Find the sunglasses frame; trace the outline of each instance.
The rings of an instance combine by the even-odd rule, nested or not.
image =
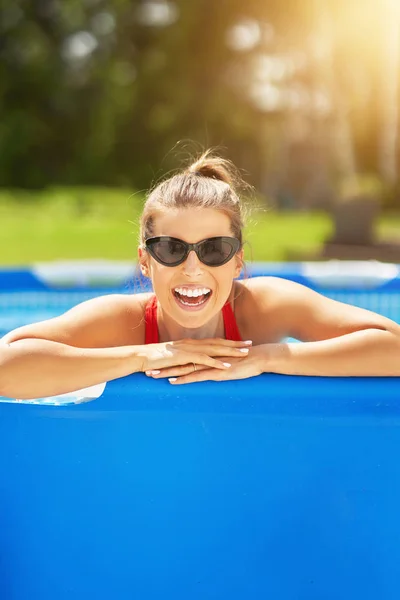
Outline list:
[[[226,236],[217,236],[205,239],[193,244],[188,243],[178,238],[167,236],[156,236],[145,240],[145,246],[150,255],[158,262],[164,266],[173,267],[177,266],[185,262],[190,252],[193,250],[196,254],[199,260],[208,267],[218,267],[228,263],[239,250],[241,246],[240,242],[237,238]],[[200,246],[206,242],[214,241],[215,240],[227,242],[231,244],[231,251],[227,258],[223,261],[215,265],[206,264],[200,255],[201,250]],[[178,261],[170,263],[161,260],[156,255],[151,246],[161,241],[172,241],[181,243],[185,248],[184,256]]]

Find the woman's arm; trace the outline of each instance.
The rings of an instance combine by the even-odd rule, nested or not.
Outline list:
[[[12,331],[0,340],[0,395],[24,399],[55,395],[76,390],[120,377],[139,370],[143,361],[138,356],[134,345],[140,343],[143,333],[138,325],[142,319],[143,310],[139,301],[128,296],[110,295],[93,299],[76,306],[64,314],[49,320],[24,326]]]
[[[320,376],[400,376],[400,326],[389,319],[369,311],[329,299],[306,287],[286,280],[274,278],[256,278],[247,282],[242,296],[237,298],[237,306],[245,337],[253,340],[254,346],[245,358],[232,360],[232,368],[225,372],[218,372],[214,369],[202,369],[195,373],[184,367],[165,369],[155,376],[173,378],[171,383],[177,384],[208,380],[222,380],[247,378],[266,372],[293,375]],[[297,339],[305,343],[277,341],[288,337]]]
[[[267,345],[265,370],[280,373],[306,375],[347,376],[400,376],[400,326],[391,320],[370,311],[332,300],[304,286],[284,280],[274,281],[275,297],[274,302],[276,307],[275,318],[279,321],[281,330],[285,332],[285,337],[292,337],[306,343],[283,343]],[[263,291],[259,290],[256,294],[260,297]]]
[[[216,339],[186,340],[155,344],[106,348],[79,348],[51,341],[39,339],[23,339],[10,343],[0,342],[0,395],[12,398],[27,399],[58,395],[121,377],[135,372],[149,370],[158,374],[160,369],[189,365],[193,370],[193,363],[200,368],[211,368],[216,371],[229,369],[231,364],[224,362],[226,358],[234,360],[237,356],[243,356],[245,342],[237,342]]]
[[[279,343],[265,346],[265,360],[263,370],[289,374],[339,376],[400,376],[400,325],[376,313],[330,299],[304,286],[286,280],[262,278],[255,286],[255,296],[262,309],[267,309],[266,299],[269,298],[273,316],[284,336],[297,339],[305,343]]]
[[[121,377],[140,370],[143,363],[143,359],[135,346],[130,346],[103,348],[79,348],[56,342],[33,338],[17,340],[11,343],[0,341],[0,395],[11,398],[28,399],[58,395],[87,387]]]
[[[264,348],[264,356],[259,355],[261,371],[292,375],[323,376],[400,376],[400,340],[399,335],[392,332],[375,329],[366,329],[327,340],[302,343],[285,343],[265,345],[257,348]]]
[[[233,342],[225,340],[183,340],[166,343],[144,345],[144,332],[143,305],[139,297],[108,296],[82,303],[59,317],[20,328],[6,335],[0,342],[0,395],[12,398],[27,399],[58,395],[121,377],[139,371],[160,369],[176,365],[196,365],[225,370],[231,366],[214,357],[243,356],[244,342]]]

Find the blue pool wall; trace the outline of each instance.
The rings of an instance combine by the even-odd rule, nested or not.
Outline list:
[[[251,381],[196,384],[180,389],[138,374],[107,384],[104,394],[92,402],[66,407],[8,404],[0,404],[0,443],[2,462],[0,473],[0,586],[4,598],[23,600],[138,598],[145,600],[227,598],[234,600],[276,598],[284,599],[398,599],[400,587],[400,475],[399,382],[395,379],[335,379],[263,375]]]
[[[398,378],[332,378],[292,377],[267,374],[248,380],[219,383],[209,382],[178,387],[137,374],[108,383],[100,398],[80,405],[58,406],[0,403],[0,597],[9,600],[53,599],[184,600],[232,600],[278,598],[283,600],[398,599],[400,590],[400,382]],[[23,290],[27,284],[14,277],[15,289]],[[395,291],[396,278],[380,286]]]

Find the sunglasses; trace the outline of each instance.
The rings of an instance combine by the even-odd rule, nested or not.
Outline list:
[[[147,239],[145,242],[146,249],[153,258],[164,266],[176,267],[185,261],[192,250],[195,252],[199,260],[207,266],[212,267],[222,266],[230,260],[240,248],[241,244],[238,239],[224,236],[209,238],[193,244],[187,243],[177,238],[166,236],[160,236]]]

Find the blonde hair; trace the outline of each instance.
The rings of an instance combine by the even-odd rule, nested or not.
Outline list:
[[[144,244],[145,240],[154,235],[154,219],[157,213],[170,208],[176,209],[183,208],[210,208],[218,210],[226,214],[230,219],[232,235],[243,244],[242,233],[244,222],[243,210],[237,190],[246,186],[231,162],[218,156],[213,156],[209,149],[187,168],[158,184],[150,193],[146,200],[140,221],[140,245]]]

